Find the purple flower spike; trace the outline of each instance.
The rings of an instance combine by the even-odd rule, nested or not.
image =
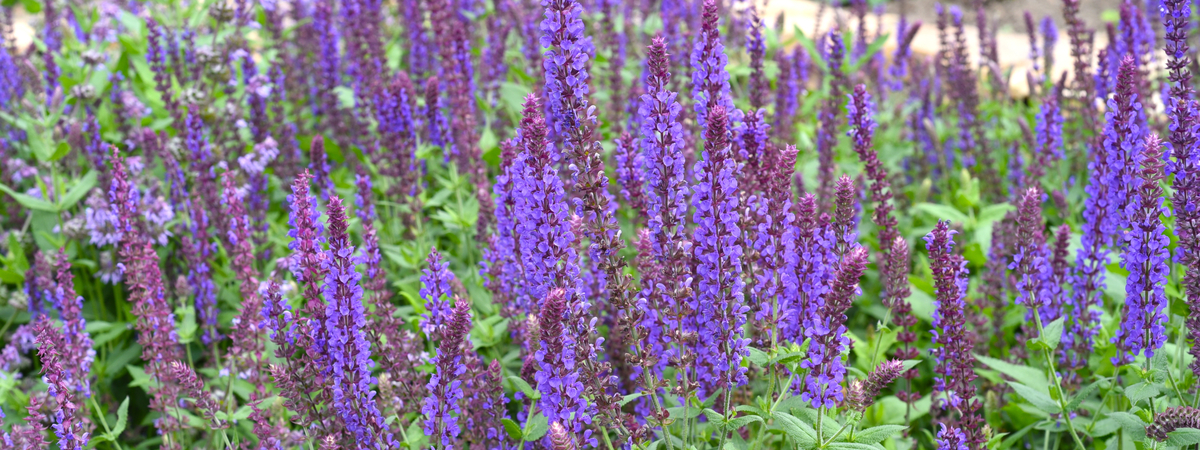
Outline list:
[[[940,423],[941,431],[938,432],[937,439],[938,450],[968,450],[968,447],[965,435],[958,427],[949,427],[944,423]]]
[[[1156,135],[1150,135],[1145,139],[1144,150],[1137,157],[1140,167],[1131,189],[1131,196],[1127,210],[1129,229],[1123,230],[1122,241],[1125,249],[1121,266],[1129,271],[1126,287],[1126,300],[1120,327],[1113,341],[1121,351],[1114,360],[1114,364],[1129,363],[1139,352],[1149,359],[1167,340],[1165,326],[1168,319],[1165,310],[1168,304],[1164,289],[1169,275],[1169,241],[1161,217],[1170,217],[1170,211],[1164,204],[1164,194],[1161,182],[1165,176],[1164,169],[1165,163],[1159,139]]]
[[[705,134],[704,159],[696,163],[693,203],[695,209],[693,220],[697,225],[693,233],[694,254],[698,264],[694,281],[696,296],[691,301],[691,308],[697,311],[699,327],[697,365],[697,377],[700,382],[702,397],[725,388],[745,384],[745,368],[740,367],[740,358],[747,352],[743,329],[748,309],[744,304],[743,293],[744,282],[741,276],[741,261],[743,250],[740,244],[738,183],[735,176],[736,164],[733,159],[729,141],[728,118],[725,108],[718,105],[709,111],[708,126]]]
[[[47,396],[52,400],[52,427],[58,439],[59,447],[65,450],[81,450],[88,441],[89,434],[85,422],[81,420],[80,411],[87,411],[83,399],[79,395],[72,379],[70,366],[74,365],[74,361],[66,359],[69,355],[63,353],[70,348],[64,334],[54,328],[48,316],[41,316],[35,326],[37,330],[37,340],[44,378],[48,388]],[[88,396],[91,392],[83,392],[83,396]]]
[[[830,290],[824,301],[808,319],[805,335],[812,340],[805,360],[801,361],[801,367],[811,369],[806,378],[807,390],[801,394],[801,399],[809,403],[815,408],[832,408],[844,400],[842,383],[846,370],[840,356],[849,349],[850,341],[845,335],[847,331],[845,324],[847,311],[860,291],[858,281],[865,271],[867,260],[867,249],[858,246],[844,255]]]
[[[335,196],[330,198],[328,209],[329,248],[323,253],[322,266],[326,273],[322,289],[323,296],[328,302],[323,326],[328,334],[328,355],[331,389],[335,409],[360,448],[394,448],[398,445],[385,424],[375,402],[375,392],[370,387],[375,381],[371,374],[374,364],[365,332],[366,318],[362,300],[361,275],[355,270],[356,261],[354,248],[349,239],[346,214],[341,199]]]
[[[708,130],[708,118],[716,106],[722,106],[730,119],[727,125],[739,122],[739,113],[734,105],[730,89],[729,75],[726,69],[728,60],[718,27],[719,23],[719,3],[714,0],[705,0],[703,4],[703,13],[700,31],[696,38],[691,54],[692,78],[692,92],[698,128],[702,130]]]
[[[437,354],[433,359],[435,371],[426,387],[430,394],[425,400],[422,412],[426,417],[424,424],[424,431],[439,448],[453,449],[462,427],[459,423],[459,417],[463,414],[461,402],[463,398],[463,378],[467,371],[467,367],[463,362],[465,346],[470,343],[468,337],[471,327],[471,314],[470,301],[459,298],[453,310],[452,317],[448,318],[444,336],[439,344]]]
[[[930,352],[935,358],[933,405],[938,411],[961,410],[958,420],[950,421],[951,426],[966,430],[965,442],[973,447],[985,441],[982,431],[982,418],[976,413],[981,407],[981,402],[975,398],[976,393],[974,368],[975,364],[973,338],[966,326],[968,271],[963,257],[953,253],[953,236],[956,232],[952,231],[948,222],[940,220],[935,228],[924,238],[936,288],[935,312],[933,318],[933,341],[935,348]]]
[[[568,327],[569,315],[566,292],[561,289],[553,289],[546,296],[538,317],[541,338],[540,347],[534,356],[537,362],[537,369],[535,377],[535,386],[541,394],[539,408],[550,422],[559,422],[570,423],[582,421],[581,415],[586,411],[586,401],[580,396],[584,388],[576,366],[575,351],[576,341]]]
[[[818,197],[824,210],[831,204],[834,186],[835,163],[834,159],[837,140],[838,115],[843,105],[843,89],[848,88],[842,69],[845,50],[840,32],[835,28],[827,36],[827,44],[823,47],[830,74],[826,77],[829,81],[830,91],[818,115],[818,124],[816,143],[818,158]]]
[[[428,264],[421,278],[422,287],[418,293],[426,303],[427,313],[422,316],[420,326],[434,342],[439,341],[444,337],[445,328],[452,319],[452,308],[450,300],[453,295],[451,283],[455,281],[454,275],[448,268],[448,262],[444,261],[437,249],[433,247],[427,259]]]

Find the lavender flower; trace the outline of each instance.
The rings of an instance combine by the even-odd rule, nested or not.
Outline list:
[[[328,160],[323,136],[318,134],[312,140],[309,153],[310,161],[308,169],[312,171],[312,175],[316,185],[316,190],[322,201],[327,201],[332,194],[333,196],[335,190],[333,181],[330,175],[331,168]]]
[[[49,318],[43,315],[37,322],[39,355],[42,361],[42,372],[48,388],[48,396],[53,399],[53,428],[58,440],[59,447],[63,449],[81,450],[88,441],[89,433],[78,411],[84,407],[82,398],[77,397],[76,388],[72,375],[72,370],[68,368],[74,362],[66,360],[64,352],[70,348],[65,335],[53,327]]]
[[[1190,61],[1187,39],[1191,25],[1191,5],[1184,0],[1165,0],[1161,7],[1162,22],[1165,29],[1165,51],[1167,55],[1167,65],[1171,87],[1167,102],[1167,112],[1170,119],[1169,149],[1175,161],[1168,162],[1168,170],[1174,174],[1172,202],[1176,219],[1175,231],[1180,241],[1177,258],[1186,268],[1183,284],[1188,299],[1200,299],[1200,213],[1197,208],[1200,197],[1200,169],[1194,159],[1196,153],[1197,131],[1194,122],[1197,115],[1197,110],[1191,84]],[[1200,308],[1192,308],[1187,320],[1188,336],[1192,341],[1200,341]],[[1193,373],[1200,374],[1200,358],[1190,365]],[[1200,356],[1200,346],[1193,345],[1188,351],[1194,356]]]
[[[867,250],[861,247],[857,247],[844,254],[833,283],[823,303],[816,307],[815,314],[806,318],[806,335],[811,341],[806,359],[801,362],[801,367],[811,369],[806,378],[807,389],[800,397],[815,408],[832,408],[844,400],[842,381],[846,371],[840,355],[849,349],[850,341],[845,335],[847,331],[845,326],[846,312],[853,302],[853,298],[861,292],[857,282],[865,270],[867,262]]]
[[[703,15],[699,34],[697,36],[691,52],[692,80],[692,92],[698,128],[707,132],[709,117],[716,106],[722,106],[729,118],[729,125],[739,122],[739,112],[734,105],[730,90],[729,75],[725,68],[728,62],[718,27],[719,17],[718,3],[714,0],[705,0],[703,4]]]
[[[701,397],[745,382],[745,368],[740,367],[740,359],[747,350],[742,328],[748,309],[743,302],[743,281],[740,275],[743,249],[739,242],[740,231],[738,225],[740,221],[738,187],[729,141],[727,115],[724,107],[718,105],[709,111],[708,126],[705,134],[704,159],[696,164],[693,203],[695,210],[693,220],[697,225],[693,233],[694,254],[698,263],[694,288],[697,297],[689,300],[691,308],[697,312],[699,338],[697,360],[697,377],[701,384]]]
[[[687,143],[679,118],[683,108],[677,101],[677,94],[669,89],[671,82],[670,61],[665,38],[659,36],[654,38],[648,49],[646,92],[638,103],[641,144],[645,157],[645,193],[647,208],[647,223],[653,263],[664,270],[645,274],[646,296],[650,306],[642,325],[646,330],[647,349],[660,361],[660,370],[670,357],[663,339],[670,334],[662,322],[681,332],[686,315],[686,261],[689,257],[684,243],[687,239],[685,225],[689,194],[683,149]],[[682,353],[686,347],[681,345],[676,349]]]
[[[1170,211],[1163,203],[1163,189],[1160,184],[1164,177],[1165,164],[1159,139],[1155,134],[1145,138],[1144,149],[1137,159],[1141,167],[1137,174],[1137,180],[1131,180],[1131,197],[1126,210],[1130,227],[1121,234],[1125,249],[1122,260],[1122,267],[1129,271],[1126,289],[1126,303],[1119,330],[1113,339],[1120,351],[1113,364],[1130,362],[1140,352],[1149,358],[1166,343],[1167,301],[1164,290],[1169,272],[1169,241],[1161,217],[1170,215]]]
[[[828,42],[823,49],[829,72],[829,95],[826,99],[818,115],[818,124],[816,143],[819,163],[818,168],[818,197],[824,209],[833,201],[832,197],[835,171],[834,163],[835,149],[837,145],[837,117],[842,105],[842,92],[845,82],[842,70],[845,48],[839,31],[835,29],[829,32],[827,36]]]
[[[623,133],[616,141],[616,150],[613,156],[616,167],[616,174],[621,187],[621,195],[638,221],[645,220],[646,208],[644,195],[645,155],[635,143],[634,137],[627,133]]]
[[[765,106],[768,87],[768,81],[763,71],[763,60],[765,56],[766,46],[762,35],[763,21],[757,14],[752,5],[749,14],[749,35],[746,41],[746,50],[750,57],[751,74],[750,79],[750,102],[752,110],[757,111]]]
[[[441,254],[433,247],[427,259],[428,264],[421,278],[422,287],[418,293],[426,303],[427,313],[422,316],[421,327],[430,337],[434,341],[438,341],[444,338],[445,329],[453,318],[453,314],[450,299],[453,294],[451,290],[451,283],[455,281],[454,275],[448,269],[448,263],[443,260]]]
[[[540,309],[539,324],[541,338],[539,349],[534,356],[538,364],[535,377],[536,387],[541,394],[539,408],[550,422],[576,423],[586,420],[581,415],[586,412],[587,403],[580,395],[584,388],[580,380],[575,357],[575,348],[576,342],[566,323],[570,319],[565,291],[555,288],[548,293]],[[568,429],[576,428],[567,424]]]
[[[323,325],[328,334],[328,356],[331,387],[335,409],[360,448],[394,448],[398,445],[385,425],[374,398],[376,393],[369,387],[375,380],[371,374],[374,364],[364,330],[366,319],[362,301],[361,274],[355,270],[354,248],[349,241],[345,211],[341,199],[335,196],[330,198],[328,210],[329,249],[324,252],[321,263],[325,276],[322,292],[327,303]]]
[[[461,430],[458,417],[463,415],[461,402],[463,397],[462,379],[468,370],[463,362],[464,345],[469,344],[468,335],[471,328],[470,301],[459,298],[456,302],[452,315],[447,321],[445,332],[433,361],[435,372],[426,386],[430,394],[425,400],[422,412],[426,417],[424,424],[424,431],[439,448],[454,449],[457,437]]]
[[[940,423],[941,431],[938,432],[937,439],[938,450],[968,450],[968,447],[965,434],[957,427],[949,427],[944,423]]]
[[[981,406],[980,401],[975,399],[976,389],[973,383],[976,377],[974,372],[975,360],[973,353],[974,342],[966,326],[966,298],[968,283],[966,261],[960,256],[953,253],[953,232],[947,221],[939,221],[937,225],[925,238],[936,290],[935,311],[932,324],[935,329],[933,337],[934,349],[930,352],[936,358],[934,384],[934,407],[943,411],[954,409],[962,411],[957,420],[951,422],[951,427],[960,427],[966,431],[966,440],[958,439],[951,442],[965,442],[973,447],[983,442],[982,419],[976,413]]]

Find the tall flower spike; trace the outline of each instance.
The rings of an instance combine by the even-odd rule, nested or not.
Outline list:
[[[467,367],[463,362],[465,345],[469,343],[468,334],[471,328],[471,316],[470,301],[458,297],[451,317],[448,320],[444,336],[438,346],[437,354],[433,359],[435,371],[426,387],[430,394],[425,400],[422,411],[425,416],[424,431],[439,448],[453,449],[457,444],[456,440],[462,428],[459,422],[459,416],[463,415],[462,407],[463,391],[463,378],[467,371]]]
[[[840,32],[836,28],[828,33],[824,51],[830,74],[825,77],[829,83],[829,92],[819,113],[816,145],[818,156],[818,197],[824,211],[831,204],[834,186],[835,163],[834,159],[837,143],[838,114],[842,108],[843,94],[845,83],[842,67],[845,50]]]
[[[397,444],[384,422],[375,402],[375,392],[369,387],[375,381],[371,374],[374,364],[364,330],[366,319],[362,301],[361,274],[355,270],[356,261],[354,249],[349,240],[345,210],[340,197],[330,197],[328,208],[329,247],[320,263],[326,272],[321,294],[327,299],[324,327],[328,335],[328,360],[334,406],[346,427],[360,447],[377,447],[396,448]]]
[[[719,3],[714,0],[705,0],[703,4],[703,12],[700,29],[693,46],[691,54],[692,82],[692,93],[698,128],[705,132],[709,129],[708,122],[713,109],[717,106],[721,106],[731,120],[725,125],[730,125],[739,121],[736,115],[740,114],[734,105],[730,89],[729,75],[726,69],[728,61],[719,31]]]
[[[1200,428],[1200,409],[1187,406],[1173,406],[1165,409],[1154,417],[1154,421],[1146,427],[1146,434],[1152,438],[1160,442],[1166,442],[1169,438],[1169,433],[1180,428]]]
[[[847,175],[843,174],[837,182],[834,213],[834,220],[837,254],[842,256],[857,245],[858,233],[858,213],[857,204],[858,190],[853,180]]]
[[[1170,256],[1168,248],[1169,242],[1161,217],[1169,217],[1170,211],[1164,204],[1162,181],[1165,175],[1161,143],[1156,135],[1150,135],[1146,138],[1143,153],[1136,158],[1141,163],[1127,209],[1129,229],[1123,231],[1122,241],[1125,249],[1122,260],[1122,267],[1130,272],[1126,286],[1126,301],[1120,327],[1113,339],[1120,351],[1113,364],[1130,362],[1139,352],[1149,358],[1166,343],[1167,299],[1164,291],[1170,271],[1168,260]]]
[[[83,316],[83,298],[76,294],[71,267],[64,249],[60,249],[56,260],[57,282],[54,302],[59,312],[59,316],[63,323],[62,333],[66,346],[63,350],[66,360],[72,363],[67,367],[73,389],[90,396],[91,388],[91,367],[95,357],[92,339],[86,330],[86,321]]]
[[[422,318],[420,325],[433,342],[440,341],[444,336],[445,328],[453,318],[452,306],[450,300],[453,295],[450,284],[454,281],[454,275],[448,268],[448,262],[444,261],[438,249],[432,248],[427,260],[427,267],[423,272],[419,294],[426,303],[425,307],[428,311]]]
[[[750,65],[751,69],[750,84],[750,102],[752,111],[765,107],[769,83],[763,71],[763,60],[765,56],[766,48],[762,33],[764,23],[752,5],[748,13],[749,19],[749,35],[746,41],[747,51],[751,60]]]
[[[661,343],[664,338],[669,339],[672,334],[666,327],[681,331],[688,315],[686,297],[689,254],[683,243],[688,240],[686,225],[686,215],[689,209],[689,190],[684,152],[686,140],[680,118],[682,107],[677,100],[677,94],[671,90],[670,57],[664,37],[656,36],[647,50],[647,63],[646,92],[638,102],[641,148],[645,154],[647,221],[654,263],[663,270],[656,272],[644,284],[650,312],[662,312],[667,326],[660,324],[653,313],[647,315],[648,322],[644,323],[647,342],[661,342],[648,348],[664,365],[671,356],[665,353],[668,346]],[[676,342],[678,352],[685,352],[689,347]],[[679,358],[683,354],[672,354]]]
[[[808,319],[812,321],[805,334],[812,340],[805,360],[801,361],[801,367],[811,370],[806,377],[807,389],[801,396],[802,400],[807,402],[815,408],[832,408],[844,400],[843,389],[841,385],[846,369],[842,362],[841,355],[849,349],[850,341],[845,335],[847,331],[845,324],[847,311],[853,303],[853,298],[861,292],[858,282],[865,270],[867,262],[867,250],[861,247],[856,247],[843,256],[832,286],[823,303],[815,310],[816,314]]]
[[[81,450],[88,441],[88,433],[85,422],[81,421],[78,411],[84,407],[82,398],[78,397],[72,378],[71,371],[68,367],[73,365],[74,361],[66,360],[64,350],[69,349],[65,336],[51,325],[51,321],[46,315],[37,320],[37,339],[44,377],[48,389],[47,396],[54,400],[52,407],[53,430],[58,439],[59,447],[63,449]],[[91,392],[84,392],[85,397]]]
[[[871,406],[882,389],[886,387],[899,377],[903,368],[903,362],[898,360],[890,360],[880,364],[869,374],[865,380],[858,380],[847,389],[845,405],[861,413]]]
[[[586,403],[580,396],[583,390],[583,385],[579,379],[576,366],[575,353],[576,342],[566,323],[569,319],[569,315],[566,294],[562,289],[553,289],[547,295],[540,311],[539,324],[541,338],[540,347],[534,356],[538,364],[535,379],[535,386],[540,393],[539,408],[551,423],[572,421],[571,415],[585,412]]]
[[[1191,83],[1192,79],[1190,53],[1187,41],[1191,26],[1191,4],[1184,0],[1167,0],[1162,2],[1162,23],[1165,29],[1165,49],[1170,85],[1167,110],[1170,121],[1169,148],[1174,160],[1169,163],[1169,170],[1175,175],[1172,181],[1174,210],[1176,226],[1175,231],[1179,239],[1177,258],[1186,268],[1183,278],[1183,284],[1190,310],[1187,320],[1188,338],[1194,342],[1189,351],[1196,358],[1190,367],[1195,375],[1200,376],[1200,334],[1200,208],[1200,168],[1195,160],[1197,149],[1197,131],[1195,123],[1198,114]]]
[[[941,411],[958,410],[962,414],[950,424],[965,431],[965,442],[973,448],[983,442],[982,418],[976,413],[982,405],[976,397],[973,347],[972,336],[966,326],[966,298],[968,283],[966,261],[960,256],[953,253],[953,232],[947,221],[939,221],[935,228],[925,238],[926,245],[936,289],[935,311],[932,324],[935,329],[933,339],[935,347],[931,352],[936,359],[934,383],[934,406]]]
[[[710,110],[702,161],[696,162],[693,204],[695,209],[693,220],[697,225],[693,232],[693,243],[697,265],[694,283],[696,295],[690,307],[698,313],[699,335],[697,362],[697,378],[700,382],[702,397],[726,388],[743,384],[747,380],[739,362],[746,350],[743,328],[748,308],[744,305],[743,292],[744,282],[741,275],[743,249],[739,241],[739,199],[735,165],[729,143],[728,118],[725,108],[718,105]]]

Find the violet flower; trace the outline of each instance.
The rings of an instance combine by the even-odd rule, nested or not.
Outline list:
[[[328,208],[328,236],[329,248],[323,254],[321,265],[325,272],[322,294],[327,301],[323,326],[328,334],[327,357],[330,364],[326,369],[331,375],[330,384],[335,409],[360,448],[394,448],[398,446],[380,414],[375,401],[375,392],[369,386],[376,381],[371,374],[374,364],[364,330],[366,319],[362,301],[361,274],[355,270],[356,260],[353,247],[349,240],[345,210],[340,197],[330,197]]]
[[[818,185],[817,194],[824,210],[833,202],[835,164],[834,159],[838,139],[837,134],[838,115],[842,107],[843,91],[845,83],[842,67],[845,51],[840,32],[836,28],[827,34],[827,43],[822,47],[828,68],[829,92],[818,115],[818,123],[816,141],[816,147],[818,155]]]
[[[1121,233],[1125,251],[1122,256],[1122,267],[1129,271],[1126,287],[1126,301],[1120,327],[1111,341],[1118,344],[1119,353],[1113,364],[1128,363],[1140,352],[1149,358],[1166,343],[1167,299],[1164,291],[1169,273],[1169,240],[1161,217],[1169,217],[1170,211],[1164,204],[1164,194],[1161,182],[1165,176],[1164,169],[1165,163],[1159,138],[1152,134],[1145,139],[1143,152],[1134,159],[1140,163],[1136,180],[1130,180],[1131,196],[1126,211],[1129,227]]]
[[[657,357],[663,366],[670,356],[664,353],[667,346],[661,342],[669,333],[659,321],[666,321],[671,328],[681,331],[686,317],[686,280],[688,270],[686,262],[690,257],[687,247],[686,215],[689,209],[689,189],[683,151],[686,141],[680,118],[682,107],[677,100],[677,94],[669,89],[671,83],[670,62],[666,41],[662,36],[654,37],[647,51],[647,64],[646,91],[638,103],[641,144],[645,157],[645,195],[653,262],[664,269],[647,277],[643,282],[650,306],[642,325],[647,331],[646,341],[650,343],[646,349]],[[677,352],[686,351],[686,346],[679,345]]]
[[[726,110],[719,104],[709,111],[703,160],[696,162],[692,204],[694,208],[693,221],[697,224],[692,237],[697,265],[694,283],[696,296],[689,300],[691,308],[696,311],[699,337],[696,372],[701,388],[700,397],[746,383],[745,368],[739,366],[741,357],[747,352],[743,329],[748,309],[743,300],[742,257],[738,187],[730,145]]]
[[[587,402],[580,395],[584,389],[583,383],[579,380],[575,348],[576,342],[566,322],[570,320],[565,290],[555,288],[548,292],[541,307],[538,320],[541,338],[539,348],[534,356],[537,362],[537,371],[535,377],[535,386],[541,395],[538,405],[540,410],[551,423],[563,422],[570,431],[578,427],[569,424],[586,420],[582,415],[586,413]]]
[[[729,120],[727,126],[740,122],[740,112],[734,105],[730,89],[729,75],[726,69],[728,61],[718,27],[719,23],[719,4],[714,0],[705,0],[703,4],[703,15],[700,29],[691,51],[692,85],[692,93],[698,128],[706,132],[709,128],[707,124],[713,108],[720,106],[724,108]]]
[[[949,427],[944,423],[940,423],[941,431],[938,432],[936,442],[937,440],[938,450],[968,450],[968,447],[965,434],[957,427]]]
[[[439,344],[437,353],[433,360],[435,371],[426,387],[430,394],[425,400],[422,412],[426,417],[423,425],[425,434],[430,437],[436,447],[450,449],[455,448],[458,435],[461,431],[459,416],[463,415],[462,407],[463,391],[462,384],[468,368],[463,364],[464,346],[470,343],[468,335],[471,329],[471,312],[469,300],[458,298],[452,316],[447,319],[443,337]],[[482,405],[471,405],[471,409]]]
[[[452,307],[450,300],[453,295],[451,285],[455,280],[454,274],[449,271],[448,262],[444,261],[437,249],[433,248],[427,258],[427,267],[423,272],[419,294],[426,303],[425,308],[429,311],[421,317],[420,328],[425,331],[432,341],[439,341],[444,338],[444,334],[453,317]]]
[[[42,371],[48,390],[47,395],[54,400],[52,407],[53,430],[58,439],[58,444],[61,449],[80,450],[87,444],[89,435],[85,421],[80,416],[79,409],[87,410],[83,399],[77,396],[76,388],[72,375],[73,370],[69,368],[74,362],[65,358],[70,347],[65,334],[54,328],[48,316],[43,316],[37,320],[39,356],[42,362]],[[90,395],[88,391],[85,396]]]
[[[1191,26],[1191,5],[1184,0],[1164,0],[1161,7],[1162,21],[1165,31],[1165,48],[1170,84],[1170,91],[1166,103],[1169,120],[1169,148],[1174,161],[1168,161],[1168,170],[1174,174],[1172,185],[1174,192],[1172,199],[1176,223],[1175,230],[1180,242],[1176,258],[1186,267],[1182,283],[1188,299],[1200,298],[1200,211],[1196,210],[1200,202],[1200,168],[1194,158],[1196,154],[1197,131],[1194,123],[1197,112],[1191,81],[1189,49],[1187,41]],[[1189,338],[1195,341],[1200,340],[1200,307],[1189,312],[1187,324]],[[1200,374],[1200,358],[1190,365],[1194,374]],[[1193,346],[1188,350],[1193,356],[1200,357],[1200,346]]]
[[[855,296],[862,292],[857,283],[867,267],[867,250],[857,246],[843,256],[831,287],[823,303],[815,308],[815,314],[806,318],[805,336],[812,340],[805,358],[799,366],[811,370],[806,376],[807,389],[799,397],[815,408],[832,408],[844,400],[842,383],[846,370],[840,356],[849,349],[850,341],[846,336],[846,313],[852,304]]]
[[[976,395],[974,367],[975,363],[973,338],[966,326],[968,275],[965,259],[953,253],[953,236],[957,232],[950,230],[949,222],[939,221],[937,225],[925,238],[936,290],[935,311],[932,324],[935,329],[932,340],[935,346],[931,353],[936,358],[933,399],[934,407],[944,411],[955,409],[962,412],[957,419],[950,422],[952,427],[960,427],[965,430],[965,442],[973,447],[983,442],[982,419],[976,412],[982,407]]]

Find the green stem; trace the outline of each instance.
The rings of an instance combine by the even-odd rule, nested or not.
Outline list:
[[[818,409],[817,414],[816,425],[815,429],[817,438],[817,442],[822,447],[825,445],[821,443],[823,443],[822,422],[826,407],[822,406]]]
[[[614,450],[612,444],[608,435],[607,428],[600,427],[602,436],[607,449],[610,450]]]
[[[845,431],[850,425],[850,423],[846,423],[848,424],[842,426],[835,435],[832,436],[828,441],[821,444],[821,447],[824,447],[831,443]]]
[[[1071,412],[1066,410],[1065,393],[1062,388],[1061,383],[1054,365],[1054,360],[1049,347],[1043,345],[1042,352],[1047,362],[1049,374],[1054,384],[1057,394],[1057,402],[1062,412],[1062,416],[1075,443],[1080,450],[1088,450],[1079,437],[1071,420]],[[1044,328],[1037,308],[1031,308],[1038,331],[1038,337],[1044,338]]]

